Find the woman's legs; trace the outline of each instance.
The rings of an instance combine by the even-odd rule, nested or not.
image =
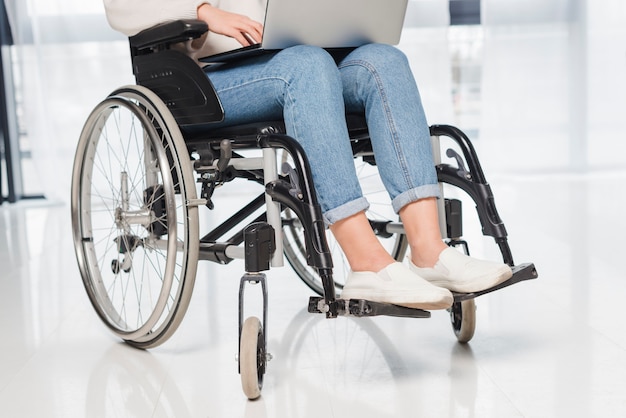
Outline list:
[[[375,237],[364,214],[368,205],[361,192],[354,167],[344,115],[345,111],[365,112],[379,169],[397,211],[407,206],[429,208],[438,192],[430,145],[430,138],[418,92],[404,56],[392,46],[368,45],[352,52],[337,66],[329,54],[318,48],[302,46],[287,49],[278,53],[230,66],[223,66],[207,72],[217,90],[225,110],[224,126],[284,117],[288,133],[299,141],[309,158],[313,179],[324,216],[348,258],[354,273],[343,293],[378,301],[396,303],[419,307],[441,308],[449,306],[452,300],[449,291],[433,286],[392,259]],[[419,221],[413,221],[413,211],[403,210],[403,217],[416,226],[423,224],[438,227],[437,216],[419,215]],[[421,227],[410,233],[410,240],[414,237],[424,238],[426,229]],[[431,250],[443,243],[432,239]]]
[[[344,116],[345,110],[366,114],[379,168],[384,182],[396,204],[402,206],[406,199],[435,196],[438,192],[430,148],[430,138],[418,91],[404,55],[393,47],[382,45],[367,45],[348,54],[338,66],[324,50],[304,46],[287,49],[277,54],[217,68],[208,72],[225,109],[225,125],[235,125],[253,121],[285,118],[288,132],[302,144],[309,159],[319,199],[333,233],[344,250],[352,269],[356,271],[379,271],[394,261],[373,234],[363,211],[368,205],[362,197],[355,173]],[[436,215],[433,221],[430,217],[426,223],[437,224]]]

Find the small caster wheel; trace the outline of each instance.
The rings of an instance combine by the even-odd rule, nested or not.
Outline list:
[[[449,309],[452,327],[459,343],[466,343],[470,341],[474,335],[476,324],[476,308],[474,299],[470,299],[459,302],[454,302],[451,308]]]
[[[256,317],[250,317],[245,320],[242,328],[239,358],[239,364],[243,393],[251,400],[257,399],[261,395],[261,391],[263,383],[263,377],[265,373],[267,358],[264,335],[260,320]]]

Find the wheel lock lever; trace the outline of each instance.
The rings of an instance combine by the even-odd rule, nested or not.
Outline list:
[[[458,168],[457,173],[462,177],[469,180],[471,179],[471,175],[470,173],[465,166],[464,162],[460,155],[454,150],[450,148],[446,150],[446,156],[450,158],[454,158],[457,164]]]

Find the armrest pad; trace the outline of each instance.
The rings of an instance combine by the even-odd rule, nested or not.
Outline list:
[[[208,26],[205,21],[197,20],[176,20],[157,25],[148,29],[144,30],[129,38],[131,48],[138,50],[154,47],[161,45],[166,46],[170,44],[181,42],[191,39],[198,38],[208,31]]]

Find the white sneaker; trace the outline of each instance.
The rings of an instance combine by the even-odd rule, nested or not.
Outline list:
[[[412,271],[431,283],[436,286],[448,289],[455,292],[464,293],[470,293],[485,290],[493,287],[509,279],[512,275],[512,270],[507,264],[475,259],[464,254],[452,248],[446,248],[441,253],[438,261],[433,268],[422,268],[415,266],[409,259],[409,266]]]
[[[350,272],[340,297],[345,300],[352,299],[363,299],[375,302],[388,303],[419,309],[432,310],[449,308],[453,302],[453,296],[449,290],[432,285],[401,263],[395,262],[386,267],[378,273],[372,272]]]

